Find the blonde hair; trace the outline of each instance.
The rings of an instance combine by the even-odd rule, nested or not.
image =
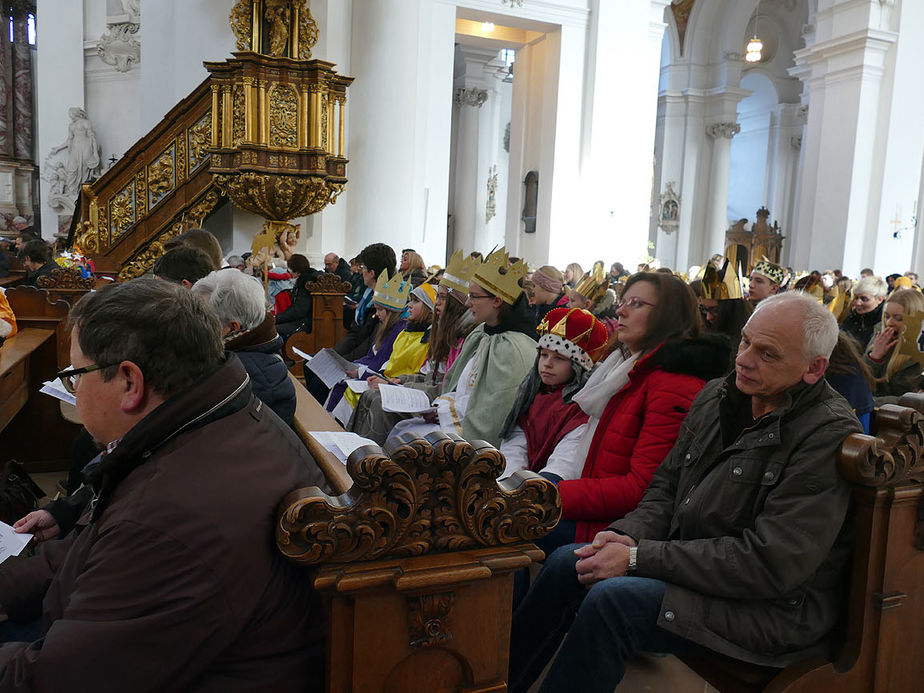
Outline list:
[[[895,303],[903,307],[905,317],[917,312],[924,312],[924,296],[919,292],[913,289],[900,289],[892,293],[886,300],[886,303]],[[889,380],[911,360],[910,356],[899,353],[898,344],[892,350],[886,370],[885,379]],[[885,311],[884,309],[881,329],[885,329]]]

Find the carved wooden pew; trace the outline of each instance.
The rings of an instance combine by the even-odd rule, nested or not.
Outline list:
[[[335,346],[343,336],[345,331],[343,324],[343,297],[351,288],[350,284],[342,281],[339,276],[329,273],[321,273],[314,282],[306,283],[306,289],[312,294],[312,328],[310,333],[300,331],[293,334],[286,342],[286,355],[296,361],[295,375],[301,375],[301,360],[292,350],[293,345],[308,354],[313,354],[322,349]]]
[[[96,287],[97,281],[94,277],[83,278],[78,269],[61,267],[53,270],[50,275],[39,277],[36,283],[38,287],[47,291],[50,303],[59,300],[65,300],[72,306],[84,295]]]
[[[328,647],[327,690],[333,693],[352,691],[442,691],[497,692],[506,691],[513,579],[513,572],[544,556],[531,542],[551,531],[561,515],[560,500],[555,485],[531,472],[520,472],[502,483],[495,480],[504,467],[502,454],[485,442],[467,442],[456,436],[436,432],[425,439],[409,440],[386,453],[376,445],[357,449],[347,460],[354,486],[346,493],[334,499],[315,489],[302,489],[289,494],[282,503],[277,526],[277,544],[286,557],[311,568],[312,584],[327,598],[330,608]]]
[[[754,666],[717,655],[699,658],[683,658],[686,663],[722,693],[812,693],[832,691],[839,693],[916,693],[924,688],[924,566],[924,394],[906,394],[897,405],[880,406],[873,421],[873,436],[849,435],[839,450],[838,463],[842,474],[851,482],[856,506],[856,537],[849,597],[842,629],[831,660],[806,661],[783,670]]]
[[[27,472],[56,471],[66,469],[72,453],[73,441],[80,427],[65,420],[58,401],[38,392],[43,380],[53,380],[57,372],[70,364],[70,337],[66,321],[71,306],[64,300],[50,301],[47,291],[27,286],[17,286],[6,291],[6,296],[16,317],[20,335],[33,330],[48,332],[52,338],[43,341],[29,357],[27,399],[0,435],[0,461],[14,457],[26,463]]]

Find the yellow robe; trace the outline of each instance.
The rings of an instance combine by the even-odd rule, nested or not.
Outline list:
[[[392,353],[381,372],[387,377],[392,378],[402,375],[418,373],[425,363],[429,344],[421,341],[425,335],[425,331],[413,331],[403,330],[396,337],[393,345]],[[344,395],[349,403],[354,408],[359,399],[360,395],[347,388]]]

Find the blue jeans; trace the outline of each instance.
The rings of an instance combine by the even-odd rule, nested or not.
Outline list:
[[[574,544],[560,548],[548,557],[534,584],[513,616],[510,657],[509,690],[514,693],[527,691],[553,656],[561,643],[561,648],[541,687],[543,693],[576,691],[612,693],[625,674],[626,661],[638,652],[691,653],[701,649],[696,644],[660,628],[656,623],[667,583],[647,578],[629,577],[612,578],[594,584],[589,590],[578,582],[573,551],[580,545]]]

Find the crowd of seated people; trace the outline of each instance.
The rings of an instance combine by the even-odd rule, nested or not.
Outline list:
[[[552,533],[537,542],[548,558],[531,586],[523,573],[517,576],[510,650],[509,690],[528,691],[548,666],[542,691],[613,691],[634,652],[718,653],[747,662],[781,668],[820,652],[840,613],[850,554],[849,487],[837,472],[835,451],[849,433],[868,430],[873,407],[921,389],[920,328],[924,303],[916,276],[864,277],[855,282],[835,271],[800,274],[764,259],[745,277],[719,257],[683,274],[646,265],[630,275],[621,263],[534,267],[500,249],[488,253],[456,251],[443,268],[427,268],[418,252],[374,242],[347,261],[333,251],[323,258],[323,270],[348,284],[349,329],[333,350],[352,368],[331,388],[305,368],[306,386],[348,429],[382,444],[441,430],[497,446],[507,459],[501,479],[536,471],[558,486],[563,517]],[[284,359],[284,340],[311,327],[311,285],[322,273],[288,245],[284,266],[257,278],[247,253],[223,258],[215,236],[197,229],[177,237],[146,278],[112,284],[83,298],[71,311],[71,368],[60,374],[63,385],[75,394],[84,429],[69,494],[17,521],[16,531],[34,533],[38,552],[0,564],[0,606],[8,618],[0,627],[0,681],[19,681],[11,690],[56,690],[79,674],[99,687],[150,690],[179,685],[183,690],[315,690],[323,682],[323,622],[314,593],[273,547],[273,509],[286,492],[309,484],[331,489],[292,428],[297,396]],[[427,411],[403,413],[382,409],[384,384],[422,389],[433,404]],[[58,265],[44,241],[29,238],[18,249],[32,281]],[[16,319],[0,295],[0,337],[13,335]],[[290,282],[284,306],[267,292],[269,281]]]

